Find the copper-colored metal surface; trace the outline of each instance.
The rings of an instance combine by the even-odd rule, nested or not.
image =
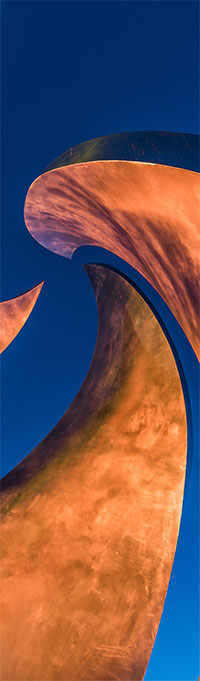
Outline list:
[[[108,681],[112,679],[123,681],[142,681],[160,620],[176,548],[182,504],[186,462],[186,421],[184,400],[177,368],[169,345],[158,323],[149,308],[131,286],[118,275],[100,266],[88,266],[88,271],[96,296],[99,315],[99,328],[96,348],[90,369],[82,387],[68,411],[42,444],[2,481],[1,551],[2,555],[1,599],[2,681]]]
[[[55,252],[68,257],[80,246],[89,244],[103,247],[118,255],[134,267],[151,283],[164,299],[179,322],[199,357],[199,297],[198,293],[199,271],[199,207],[198,194],[200,186],[198,173],[160,165],[122,161],[97,161],[58,168],[45,173],[36,180],[29,189],[25,204],[25,222],[33,237],[44,246]]]
[[[41,283],[29,291],[13,299],[0,303],[0,355],[14,339],[22,328],[31,313],[34,306],[40,293],[43,283]]]

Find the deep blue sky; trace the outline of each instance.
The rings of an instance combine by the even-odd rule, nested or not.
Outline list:
[[[9,434],[9,444],[2,474],[11,469],[39,441],[58,419],[74,397],[89,366],[96,338],[97,316],[93,294],[85,274],[76,260],[72,263],[47,252],[32,239],[25,228],[23,217],[24,201],[29,185],[52,160],[67,148],[93,137],[130,130],[164,130],[197,133],[199,116],[198,37],[198,3],[193,1],[101,2],[28,1],[14,2],[2,2],[2,196],[2,299],[8,299],[23,292],[44,278],[46,283],[35,309],[24,329],[6,352],[3,359],[2,384],[5,394],[2,431]],[[175,674],[181,674],[180,661],[174,658]],[[193,681],[192,677],[178,675],[174,679]],[[149,678],[162,680],[158,659],[158,676]]]

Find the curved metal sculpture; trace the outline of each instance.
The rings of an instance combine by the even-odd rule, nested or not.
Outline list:
[[[176,549],[181,515],[186,467],[187,432],[185,407],[180,378],[170,345],[153,313],[131,284],[105,266],[93,264],[86,268],[94,290],[99,314],[98,338],[91,366],[81,389],[70,407],[56,426],[36,449],[2,480],[2,494],[3,598],[4,621],[2,633],[4,643],[3,673],[5,680],[57,679],[61,681],[99,681],[111,679],[143,680],[162,612]],[[163,298],[181,325],[194,349],[198,353],[197,236],[197,191],[198,177],[196,173],[163,165],[163,150],[150,148],[158,163],[136,162],[142,151],[148,160],[147,140],[143,139],[139,147],[138,134],[132,135],[86,143],[62,156],[30,186],[25,205],[25,221],[30,232],[43,246],[66,257],[71,256],[78,246],[89,244],[101,246],[121,257],[138,270]],[[113,148],[121,150],[127,160],[105,160]],[[157,144],[160,149],[167,138],[157,135]]]

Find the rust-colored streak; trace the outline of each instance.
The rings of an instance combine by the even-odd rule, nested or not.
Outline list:
[[[34,238],[47,248],[69,258],[78,246],[90,244],[103,247],[121,257],[139,271],[155,288],[166,302],[179,322],[199,357],[199,297],[198,290],[199,268],[199,243],[198,239],[199,207],[198,197],[199,185],[199,177],[197,173],[161,165],[119,161],[97,161],[58,168],[50,171],[39,177],[29,189],[25,204],[25,219],[27,227]]]
[[[99,316],[99,327],[96,348],[90,369],[82,387],[68,411],[42,444],[2,481],[2,508],[5,514],[1,524],[1,541],[2,561],[1,596],[2,680],[7,681],[67,681],[108,681],[112,679],[123,681],[141,681],[149,659],[161,616],[177,543],[183,495],[186,461],[186,415],[180,380],[172,352],[160,326],[148,307],[134,289],[117,274],[99,266],[88,266],[88,272],[95,292]]]
[[[0,303],[0,355],[5,350],[18,334],[26,322],[33,309],[41,290],[43,282],[25,293],[13,299]]]

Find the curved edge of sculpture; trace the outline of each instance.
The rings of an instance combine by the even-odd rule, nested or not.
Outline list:
[[[8,347],[18,334],[23,327],[31,313],[35,305],[44,283],[42,282],[25,293],[7,301],[0,302],[0,316],[1,320],[0,335],[0,354]]]
[[[194,134],[172,132],[166,131],[132,131],[112,134],[105,136],[91,139],[74,146],[67,150],[55,159],[48,166],[45,171],[71,164],[78,163],[101,160],[120,160],[135,161],[162,164],[197,171],[199,170],[199,136]]]

